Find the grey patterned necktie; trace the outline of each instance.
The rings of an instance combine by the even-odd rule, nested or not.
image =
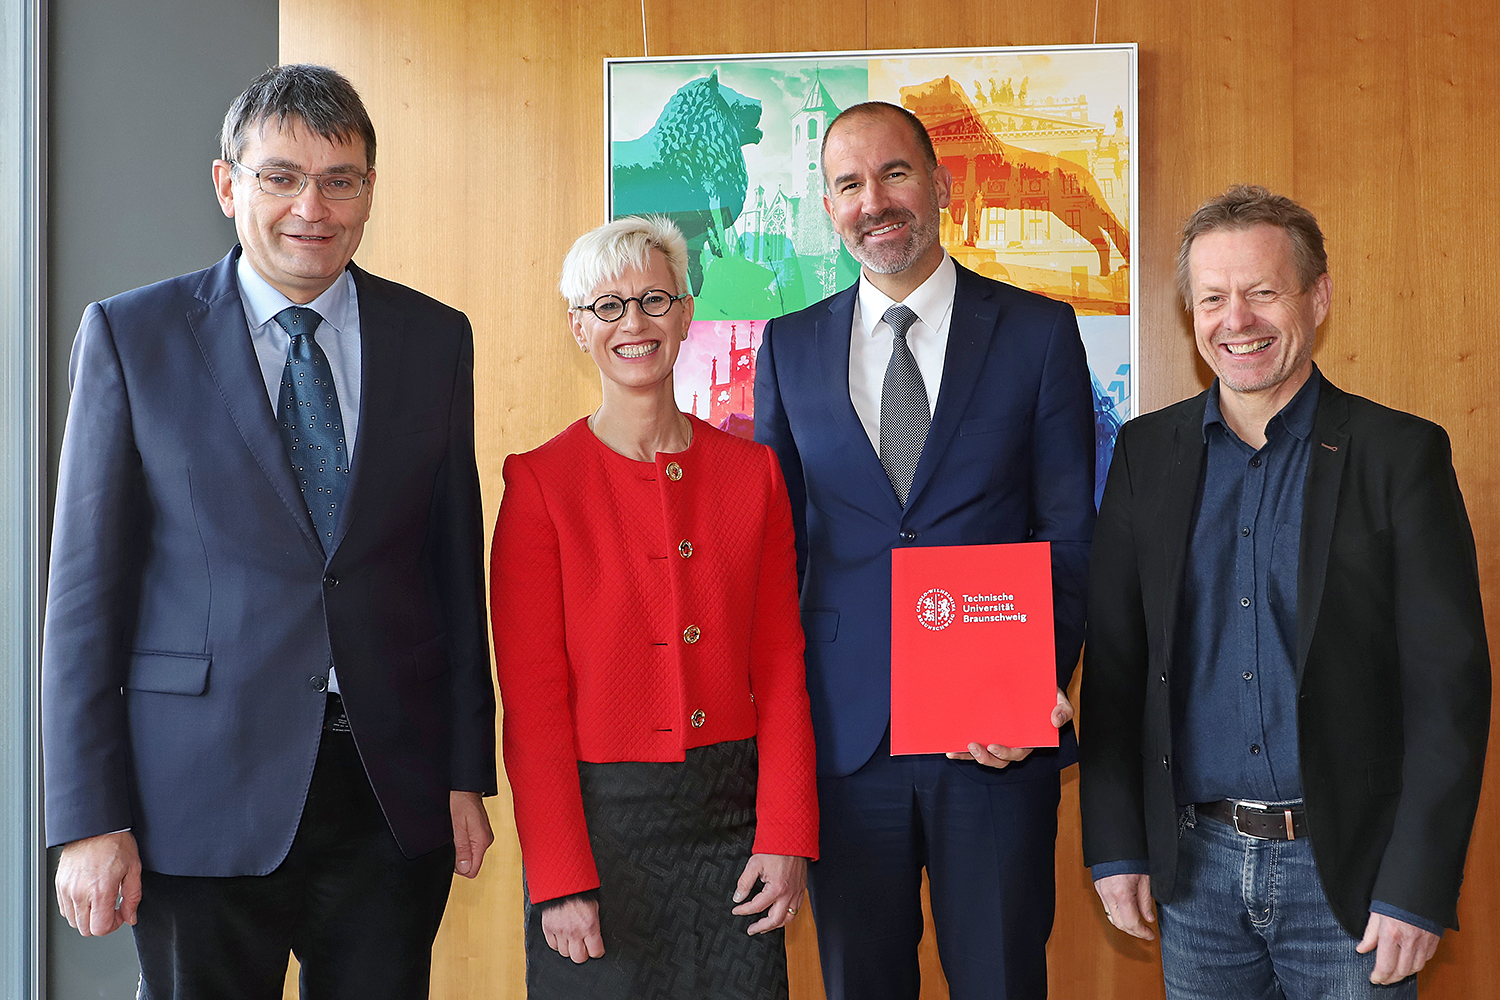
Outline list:
[[[906,505],[913,476],[921,454],[931,419],[928,398],[922,376],[906,340],[906,333],[918,317],[910,308],[898,303],[887,309],[882,318],[894,331],[892,354],[884,377],[881,400],[879,456],[902,506]]]
[[[282,376],[277,413],[281,436],[315,529],[326,554],[330,550],[346,492],[349,466],[340,407],[329,361],[313,336],[323,317],[310,308],[292,306],[281,311],[273,317],[292,339]]]

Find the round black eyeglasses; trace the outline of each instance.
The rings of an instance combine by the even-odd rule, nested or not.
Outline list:
[[[592,312],[600,320],[606,322],[615,322],[623,318],[630,302],[636,302],[646,316],[655,318],[666,315],[676,301],[687,297],[686,293],[679,295],[673,295],[661,289],[653,289],[647,291],[640,296],[623,298],[617,295],[611,294],[600,296],[591,304],[574,307]]]

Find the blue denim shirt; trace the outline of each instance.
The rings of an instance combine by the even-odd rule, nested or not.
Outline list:
[[[1209,389],[1202,428],[1207,453],[1184,569],[1172,704],[1175,789],[1179,805],[1229,798],[1285,803],[1301,799],[1296,708],[1295,647],[1297,620],[1297,577],[1305,482],[1321,376],[1317,370],[1265,428],[1266,444],[1258,450],[1241,441],[1221,415],[1218,381]]]

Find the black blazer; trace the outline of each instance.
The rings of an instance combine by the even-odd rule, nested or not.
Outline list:
[[[146,868],[173,875],[228,876],[267,873],[281,863],[296,831],[319,743],[329,663],[335,664],[349,720],[371,783],[401,848],[411,857],[450,842],[449,789],[495,792],[494,707],[484,616],[480,495],[473,450],[472,335],[464,315],[408,288],[353,269],[361,322],[362,410],[344,513],[326,558],[288,463],[249,334],[234,272],[238,248],[212,268],[138,289],[87,307],[69,368],[73,390],[60,465],[43,663],[43,701],[48,837],[52,845],[132,827]]]
[[[1296,654],[1300,767],[1314,856],[1326,895],[1342,926],[1362,937],[1372,898],[1456,929],[1456,903],[1478,798],[1489,724],[1490,674],[1473,536],[1451,462],[1449,438],[1439,425],[1342,391],[1324,380],[1315,419],[1301,533]],[[1130,422],[1120,432],[1094,538],[1081,708],[1081,796],[1085,864],[1149,857],[1153,895],[1163,903],[1173,899],[1177,854],[1170,709],[1174,646],[1186,548],[1206,452],[1201,430],[1206,393]]]

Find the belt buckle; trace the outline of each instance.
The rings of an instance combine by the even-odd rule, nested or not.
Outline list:
[[[1234,828],[1240,835],[1250,837],[1254,839],[1267,839],[1263,835],[1243,830],[1240,825],[1240,807],[1258,809],[1263,813],[1269,810],[1267,803],[1251,800],[1234,800],[1232,812],[1232,821]]]

